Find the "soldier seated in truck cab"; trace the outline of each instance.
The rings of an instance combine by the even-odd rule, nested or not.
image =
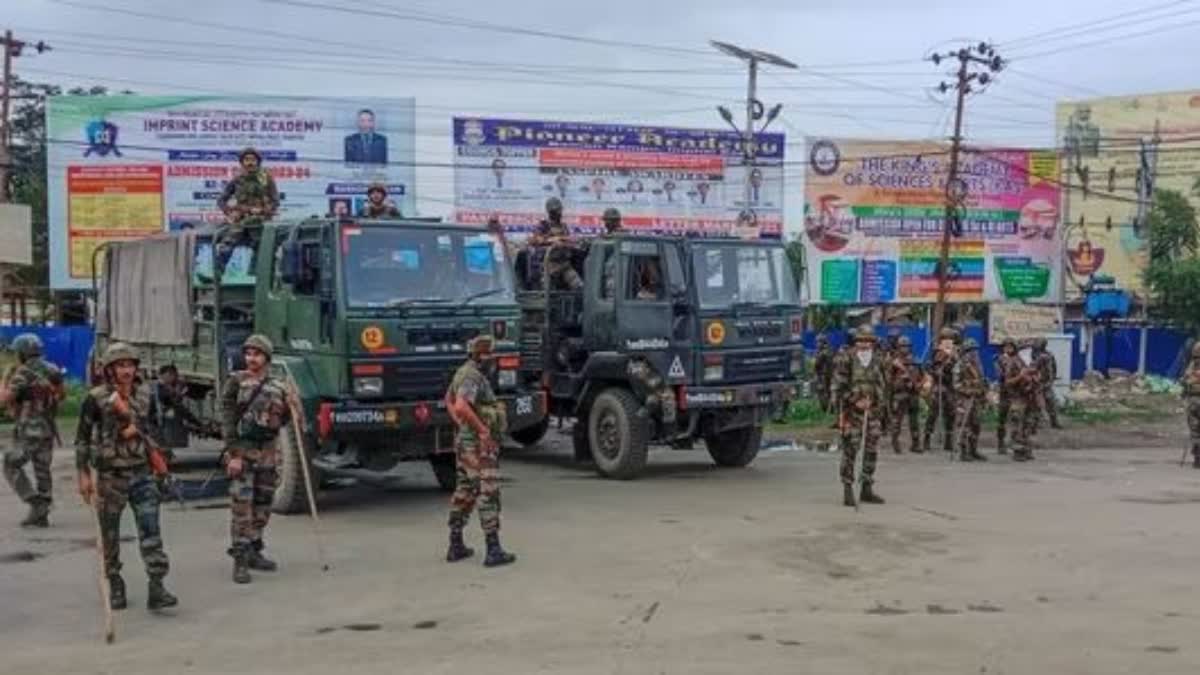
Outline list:
[[[662,298],[662,276],[658,259],[651,257],[640,257],[636,259],[635,273],[637,282],[634,298],[638,300],[657,300]]]

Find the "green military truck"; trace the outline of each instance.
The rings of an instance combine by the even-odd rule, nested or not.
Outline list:
[[[635,478],[645,467],[649,444],[656,442],[687,450],[700,438],[718,466],[746,466],[759,452],[763,424],[790,402],[803,367],[802,308],[784,246],[778,241],[623,235],[595,238],[577,248],[574,264],[584,283],[578,291],[548,290],[542,280],[543,249],[533,249],[518,256],[518,296],[523,310],[522,371],[530,387],[540,383],[547,392],[550,415],[575,420],[572,433],[577,460],[591,459],[602,476],[619,479]]]
[[[535,443],[546,431],[544,393],[526,389],[520,380],[519,313],[510,263],[502,243],[477,228],[423,221],[311,219],[297,222],[272,222],[257,228],[230,255],[217,284],[213,277],[213,233],[191,231],[136,241],[109,244],[96,252],[96,355],[116,339],[138,348],[146,377],[153,377],[159,366],[173,363],[188,386],[188,406],[203,421],[218,417],[221,384],[230,371],[241,367],[241,342],[252,333],[263,333],[276,344],[272,367],[299,393],[305,419],[302,433],[313,476],[382,478],[403,460],[428,460],[442,488],[454,489],[453,427],[441,400],[452,373],[464,361],[466,341],[478,334],[492,334],[497,342],[496,393],[507,404],[511,435],[520,442]],[[305,508],[304,478],[294,434],[283,433],[279,440],[281,481],[276,494],[275,511],[294,512]]]

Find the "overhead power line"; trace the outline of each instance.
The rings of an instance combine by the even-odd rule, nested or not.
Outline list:
[[[997,43],[997,46],[1007,50],[1020,49],[1023,44],[1059,37],[1063,34],[1072,34],[1084,29],[1105,30],[1098,27],[1131,18],[1146,17],[1160,11],[1183,5],[1192,5],[1195,0],[1174,0],[1170,2],[1162,3],[1120,13],[1103,18],[1088,21],[1049,29],[1036,33]]]

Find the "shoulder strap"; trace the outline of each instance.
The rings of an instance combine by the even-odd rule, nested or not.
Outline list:
[[[269,377],[265,375],[259,382],[247,400],[242,405],[238,406],[236,417],[239,419],[244,416],[263,389]]]

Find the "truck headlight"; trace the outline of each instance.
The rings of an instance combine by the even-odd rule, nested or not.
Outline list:
[[[497,383],[500,388],[511,388],[516,386],[516,370],[499,370],[497,376]]]
[[[703,370],[703,380],[706,381],[721,380],[724,376],[722,363],[717,363],[713,364],[705,364]]]
[[[353,391],[356,396],[379,396],[383,394],[383,380],[379,377],[360,377],[353,380]]]

